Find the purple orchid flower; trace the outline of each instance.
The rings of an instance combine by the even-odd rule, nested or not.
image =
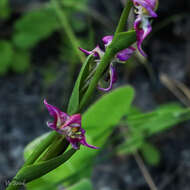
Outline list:
[[[152,30],[152,29],[151,25],[149,21],[149,18],[153,17],[153,18],[157,17],[157,15],[154,11],[156,8],[157,4],[157,0],[132,0],[136,9],[137,18],[136,19],[134,23],[134,27],[137,35],[137,46],[140,53],[144,56],[146,56],[146,55],[142,49],[141,45],[145,38],[149,35]]]
[[[96,48],[95,47],[92,51],[88,51],[82,48],[79,48],[79,50],[80,50],[88,56],[92,54],[93,54],[95,58],[99,59],[104,55],[104,51],[102,51],[100,47],[97,45]]]
[[[117,80],[117,74],[115,69],[113,65],[113,63],[115,61],[124,62],[128,60],[131,56],[135,50],[135,48],[131,47],[129,47],[117,53],[114,60],[112,60],[112,62],[111,62],[108,70],[109,71],[105,72],[109,74],[109,84],[107,88],[103,88],[98,85],[98,89],[102,91],[107,92],[111,90],[113,85]],[[84,49],[80,48],[79,49],[88,56],[89,55],[93,54],[96,59],[97,67],[99,63],[105,52],[98,46],[96,46],[96,48],[91,51],[88,51]],[[114,36],[110,35],[102,38],[102,40],[104,44],[105,48],[110,45],[113,39],[113,37]]]
[[[47,126],[59,133],[65,136],[66,138],[71,144],[74,149],[79,149],[80,145],[81,144],[90,148],[97,149],[97,147],[90,145],[86,142],[85,134],[85,130],[81,128],[81,115],[79,114],[75,114],[71,116],[63,112],[54,106],[48,104],[46,100],[44,100],[44,103],[49,112],[52,117],[53,115],[54,121],[52,122],[47,122]]]

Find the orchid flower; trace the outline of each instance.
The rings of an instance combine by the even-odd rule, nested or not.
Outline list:
[[[63,112],[54,106],[48,104],[46,100],[44,100],[44,103],[49,112],[52,117],[53,115],[54,121],[52,122],[47,121],[47,126],[59,133],[65,136],[65,137],[71,144],[74,149],[79,149],[80,145],[81,144],[90,148],[97,149],[97,147],[90,145],[86,142],[85,134],[85,130],[81,128],[81,115],[79,114],[75,114],[71,116]]]
[[[109,76],[108,82],[109,80],[109,86],[106,88],[100,87],[100,83],[98,86],[98,89],[102,91],[107,92],[111,90],[113,85],[117,80],[117,75],[116,71],[114,67],[114,62],[124,62],[128,60],[131,56],[135,50],[135,48],[131,47],[129,47],[117,53],[115,57],[110,64],[107,71],[106,72]],[[102,57],[104,56],[105,52],[98,46],[91,51],[88,51],[84,49],[80,48],[79,49],[88,56],[89,55],[93,54],[96,59],[96,63],[97,63],[96,67],[98,66]],[[111,36],[106,36],[102,38],[102,40],[104,44],[105,48],[109,46],[111,43],[113,39],[113,36],[109,35]],[[106,79],[105,81],[107,81]]]
[[[151,24],[149,20],[149,18],[153,17],[153,18],[157,17],[157,15],[154,11],[156,8],[157,4],[157,0],[132,0],[136,9],[136,13],[137,15],[136,19],[134,23],[134,27],[137,35],[137,46],[140,53],[144,56],[146,56],[146,55],[142,49],[141,45],[145,38],[149,35],[152,30]]]

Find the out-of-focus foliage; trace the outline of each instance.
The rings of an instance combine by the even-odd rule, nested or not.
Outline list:
[[[17,73],[24,73],[30,66],[30,52],[26,50],[15,50],[13,56],[13,58],[11,66],[12,70]]]
[[[77,14],[72,14],[77,11],[84,12],[86,13],[88,10],[88,5],[87,7],[88,0],[81,0],[76,2],[75,0],[61,0],[61,2],[62,6],[63,6],[68,18],[69,18],[70,21],[73,29],[77,32],[81,32],[85,30],[87,26],[87,24],[88,23],[84,22],[84,18],[82,17],[77,18]]]
[[[26,71],[29,67],[30,65],[30,52],[26,50],[24,50],[16,49],[12,43],[8,41],[2,41],[4,40],[0,41],[0,75],[4,75],[10,70],[11,70],[17,73],[22,73]]]
[[[30,62],[31,48],[33,48],[40,41],[50,36],[58,27],[58,23],[56,19],[56,17],[54,13],[51,9],[47,8],[42,8],[41,10],[29,12],[24,15],[13,23],[13,28],[14,28],[11,40],[3,41],[0,42],[0,48],[1,52],[0,53],[1,57],[0,64],[0,75],[4,75],[10,70],[11,70],[17,73],[22,73],[28,70],[30,66]],[[0,3],[1,6],[1,3],[5,1],[3,0],[2,0]]]
[[[13,30],[8,40],[0,43],[1,54],[0,67],[0,75],[5,75],[10,70],[17,73],[22,73],[28,70],[31,66],[30,61],[31,61],[32,49],[36,47],[39,43],[41,41],[50,37],[55,31],[59,32],[59,35],[62,36],[62,44],[60,47],[60,53],[59,57],[65,61],[69,60],[68,61],[71,66],[74,63],[78,63],[79,61],[75,53],[71,47],[71,44],[64,32],[66,28],[61,28],[61,25],[53,8],[50,2],[46,4],[39,9],[33,9],[30,11],[24,13],[17,19],[13,23]],[[87,4],[88,0],[84,0],[77,3],[73,1],[65,1],[61,2],[62,6],[62,11],[64,11],[67,17],[68,21],[71,26],[72,30],[76,33],[86,31],[90,31],[86,33],[93,34],[85,21],[84,23],[83,16],[77,16],[81,11],[84,14],[87,9]],[[11,12],[8,0],[0,0],[0,22],[1,19],[5,20],[11,17],[12,12]],[[80,43],[83,44],[85,40],[90,43],[85,43],[85,47],[88,47],[88,44],[92,44],[91,35],[80,37]],[[46,72],[50,73],[51,76],[51,72]]]
[[[1,0],[0,3],[0,20],[3,19],[3,20],[9,18],[11,13],[11,11],[9,5],[9,0]]]
[[[13,54],[14,54],[12,44],[7,41],[0,41],[0,75],[4,75],[9,69],[12,62]]]
[[[185,108],[178,104],[167,104],[159,107],[154,111],[147,113],[143,113],[138,110],[132,109],[132,114],[128,115],[126,121],[125,119],[125,123],[128,128],[126,134],[127,137],[125,142],[118,147],[118,150],[119,154],[127,154],[134,153],[138,150],[139,150],[143,153],[142,154],[148,163],[152,164],[156,164],[158,163],[160,158],[159,151],[155,149],[155,147],[151,145],[146,143],[146,138],[166,130],[174,126],[179,123],[187,120],[190,119],[190,110],[189,108]]]
[[[140,150],[144,159],[145,159],[147,163],[154,166],[159,164],[160,160],[161,160],[161,156],[159,151],[153,144],[146,142],[144,142],[141,147]]]
[[[29,12],[22,16],[14,25],[15,33],[14,31],[13,37],[13,41],[16,46],[23,49],[26,49],[34,47],[38,42],[50,36],[54,31],[58,29],[58,24],[56,16],[54,12],[51,8],[43,8],[41,9]]]

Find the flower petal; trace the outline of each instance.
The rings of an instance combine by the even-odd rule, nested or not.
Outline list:
[[[142,46],[142,43],[147,36],[148,36],[152,29],[152,28],[147,18],[141,18],[139,17],[135,20],[134,27],[136,31],[137,37],[137,46],[140,53],[144,56],[146,56],[146,55],[142,49],[141,44]]]
[[[86,142],[85,136],[80,140],[80,144],[81,144],[87,147],[94,149],[98,149],[98,147],[91,145]]]
[[[135,6],[139,6],[139,5],[146,9],[148,11],[148,15],[155,18],[156,16],[157,18],[157,15],[154,11],[156,7],[157,1],[158,0],[133,0]]]
[[[49,122],[47,123],[48,125],[48,127],[52,128],[52,129],[60,125],[61,125],[61,123],[65,122],[69,116],[65,113],[60,110],[56,107],[51,105],[52,104],[48,104],[46,100],[44,98],[44,103],[49,112],[52,117],[53,115],[54,120],[53,123]]]
[[[86,54],[88,56],[92,54],[92,51],[88,51],[84,49],[79,47],[79,50]]]
[[[74,138],[76,139],[71,138],[67,138],[67,139],[70,143],[73,149],[77,149],[75,150],[79,149],[80,145],[80,143],[79,139]]]
[[[107,88],[103,88],[99,86],[98,85],[98,89],[104,92],[107,92],[111,90],[114,83],[116,82],[117,78],[117,74],[115,69],[112,64],[110,64],[109,72],[110,78],[109,82],[110,81],[108,88],[107,86]]]
[[[63,127],[69,126],[72,127],[81,127],[81,114],[75,114],[69,117],[69,118],[65,123]]]
[[[102,51],[100,47],[97,45],[96,48],[95,47],[92,51],[88,51],[82,48],[79,48],[79,50],[80,50],[88,56],[89,55],[93,54],[95,58],[101,59],[100,58],[104,55],[104,51]]]
[[[98,149],[98,147],[91,145],[89,145],[86,141],[85,134],[85,130],[81,128],[81,132],[82,136],[81,134],[80,144],[81,144],[87,147],[95,149]]]
[[[109,36],[104,36],[102,39],[103,42],[106,47],[111,43],[113,39],[113,35],[107,35]]]
[[[48,127],[52,129],[57,131],[57,127],[55,123],[53,122],[49,122],[48,120],[47,125]]]
[[[52,122],[47,122],[48,127],[65,136],[66,138],[71,144],[74,150],[75,149],[79,149],[80,145],[81,144],[90,148],[92,148],[96,149],[97,147],[87,144],[86,140],[85,139],[85,130],[81,128],[81,114],[75,114],[71,116],[70,116],[65,113],[61,111],[57,108],[49,104],[48,104],[46,100],[44,100],[44,103],[48,110],[50,114],[50,115],[54,117],[54,121]]]
[[[132,47],[130,47],[119,52],[118,52],[116,56],[119,60],[120,61],[127,61],[131,56],[136,49],[135,48],[131,46]]]

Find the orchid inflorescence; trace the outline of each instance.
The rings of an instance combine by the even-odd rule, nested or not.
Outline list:
[[[136,32],[137,43],[137,47],[140,53],[144,56],[146,56],[146,55],[142,49],[142,43],[151,31],[152,29],[151,25],[149,21],[149,18],[153,17],[157,17],[157,15],[154,11],[156,8],[157,4],[157,0],[132,0],[135,8],[136,18],[134,24],[134,28]],[[131,56],[135,50],[135,48],[131,46],[117,53],[115,57],[110,63],[110,65],[106,72],[109,76],[109,86],[106,88],[100,87],[100,85],[98,85],[98,89],[102,91],[107,92],[111,90],[114,83],[116,82],[117,78],[117,74],[114,66],[114,62],[126,62]],[[105,52],[97,45],[92,51],[88,51],[82,48],[78,48],[88,56],[89,55],[93,55],[96,59],[96,66],[97,68],[99,64],[102,57],[104,56]],[[111,36],[106,36],[102,38],[103,44],[104,42],[105,49],[110,45],[113,39],[113,36],[109,35]]]
[[[109,73],[109,79],[110,83],[108,87],[106,88],[100,87],[100,85],[99,84],[98,89],[102,91],[107,92],[111,90],[113,85],[116,81],[117,79],[117,75],[116,71],[114,67],[114,63],[117,62],[124,62],[128,60],[131,56],[135,50],[135,48],[131,47],[129,47],[117,53],[115,57],[111,62],[108,70],[107,71],[108,75]],[[97,68],[99,64],[102,57],[103,57],[105,53],[97,44],[96,48],[91,51],[88,51],[84,49],[80,48],[79,49],[87,55],[94,55],[94,56],[96,60],[96,65],[95,67]],[[105,49],[110,45],[113,39],[113,36],[106,36],[102,38],[103,44],[104,42]]]
[[[97,149],[97,147],[87,144],[85,137],[85,130],[81,126],[81,114],[75,114],[70,116],[57,108],[49,104],[44,99],[44,103],[48,110],[50,115],[54,117],[54,122],[47,122],[48,127],[52,129],[65,136],[65,137],[70,143],[74,149],[79,149],[80,145],[81,144],[90,148]],[[132,0],[135,8],[136,18],[134,22],[134,28],[136,32],[137,47],[140,53],[144,56],[147,56],[142,49],[142,43],[144,40],[150,33],[152,29],[149,19],[152,17],[154,18],[158,15],[154,12],[157,5],[157,0]],[[101,91],[107,92],[111,90],[113,86],[117,79],[117,74],[114,65],[117,62],[126,62],[132,55],[136,49],[130,45],[129,47],[117,52],[115,56],[111,61],[109,65],[104,73],[103,81],[109,82],[108,88],[101,87],[100,80],[97,87]],[[93,69],[90,74],[91,78],[99,65],[103,57],[108,46],[112,43],[114,35],[110,35],[102,38],[103,43],[105,51],[101,49],[98,44],[94,49],[90,51],[80,48],[79,49],[88,56],[93,55],[95,60]],[[89,77],[88,78],[90,81]]]
[[[151,24],[149,20],[151,17],[156,18],[157,16],[157,15],[154,10],[156,9],[158,1],[156,0],[133,0],[134,5],[136,10],[135,11],[137,15],[136,19],[134,23],[134,27],[136,32],[137,38],[137,46],[140,53],[144,56],[146,56],[146,55],[142,49],[141,47],[142,43],[147,36],[149,35],[152,30]]]

